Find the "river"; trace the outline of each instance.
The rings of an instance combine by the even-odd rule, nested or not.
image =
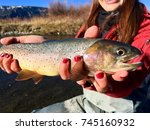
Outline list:
[[[0,69],[0,113],[26,113],[30,112],[35,109],[41,108],[54,103],[66,100],[77,95],[82,94],[82,90],[80,86],[74,82],[70,80],[65,81],[60,78],[59,76],[55,77],[44,77],[44,79],[37,85],[36,86],[32,80],[20,81],[15,81],[17,74],[8,74]],[[74,36],[45,36],[49,39],[58,39],[71,38]]]

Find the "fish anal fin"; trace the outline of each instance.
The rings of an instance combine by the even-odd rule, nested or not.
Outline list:
[[[27,70],[21,70],[18,74],[17,78],[16,76],[16,81],[22,81],[27,80],[32,78],[34,80],[35,84],[37,84],[41,81],[43,76],[38,74],[38,73],[33,71]]]
[[[71,74],[70,79],[74,81],[78,81],[86,77],[87,77],[87,76],[89,72],[86,68],[84,63],[82,58],[81,60],[76,63],[71,70]]]

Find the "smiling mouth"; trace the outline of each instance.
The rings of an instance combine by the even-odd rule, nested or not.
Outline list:
[[[118,2],[118,0],[105,0],[106,4],[113,4]]]

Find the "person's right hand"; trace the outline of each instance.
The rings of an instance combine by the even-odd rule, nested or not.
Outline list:
[[[109,91],[110,88],[108,84],[109,84],[108,81],[107,75],[103,72],[99,71],[97,71],[94,76],[95,77],[85,77],[81,80],[76,82],[78,83],[78,84],[87,89],[94,90],[100,92],[104,92]],[[70,59],[66,58],[65,58],[61,61],[59,69],[59,73],[62,79],[65,80],[70,79],[71,74],[69,70],[70,70],[70,66],[72,65],[69,64],[74,64],[71,66],[73,66],[78,62],[84,61],[81,59],[83,58],[79,56],[75,56],[73,61],[74,62],[70,62]],[[97,26],[94,25],[87,29],[84,35],[84,38],[97,38],[99,34],[99,30]],[[119,71],[111,75],[112,79],[115,81],[124,81],[128,75],[128,72],[126,71]],[[87,81],[89,81],[89,79],[91,83],[92,81],[92,85],[90,82],[90,84],[88,83],[87,85]],[[112,89],[111,92],[112,93],[113,93]]]
[[[41,43],[47,40],[44,37],[36,35],[27,35],[29,36],[25,36],[11,37],[7,37],[0,39],[0,43],[4,45],[12,44],[17,43]],[[5,53],[1,54],[0,55],[0,68],[4,71],[5,71],[10,74],[11,73],[15,72],[19,72],[21,69],[19,65],[18,60],[13,58],[13,55]]]

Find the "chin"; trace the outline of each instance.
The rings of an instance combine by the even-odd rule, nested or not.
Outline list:
[[[107,6],[105,9],[104,7],[105,11],[110,12],[116,11],[119,7],[118,6],[116,7],[112,6],[114,7]]]

